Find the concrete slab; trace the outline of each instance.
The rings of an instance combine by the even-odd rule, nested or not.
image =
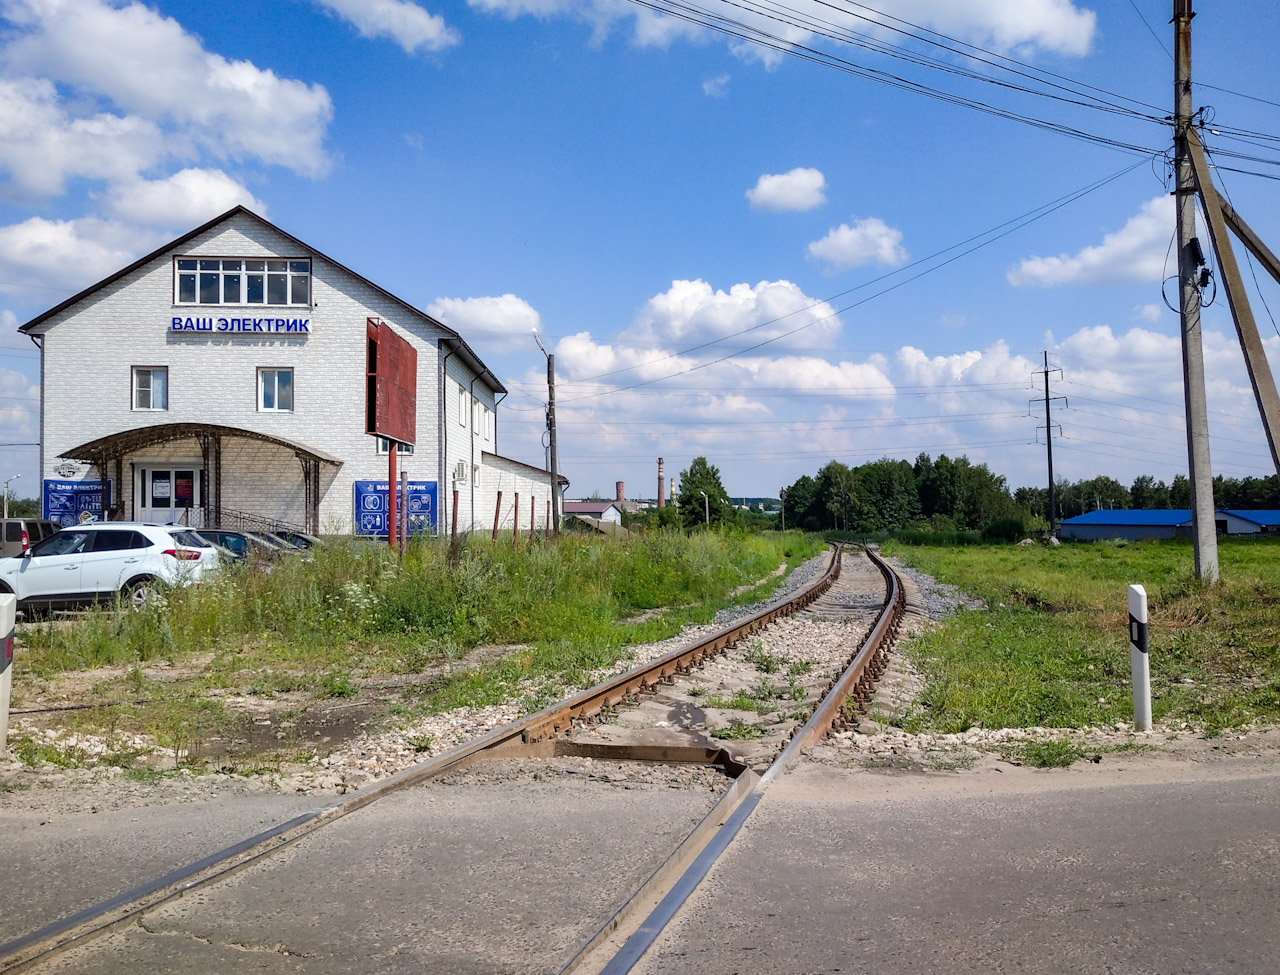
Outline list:
[[[82,973],[199,972],[238,970],[320,973],[387,972],[511,973],[556,971],[712,806],[719,792],[604,780],[583,775],[526,781],[518,791],[490,782],[436,783],[390,796],[319,831],[283,853],[147,915],[141,923],[64,954],[39,970]]]
[[[21,794],[4,797],[0,810],[0,835],[4,850],[0,858],[0,890],[8,891],[0,915],[0,942],[7,942],[84,909],[324,804],[333,797],[286,796],[274,793],[237,791],[233,793],[110,808],[105,793],[99,805],[71,804],[63,811],[23,808]]]
[[[1280,950],[1280,762],[1272,760],[1140,774],[1100,775],[1085,770],[892,776],[806,764],[770,789],[743,832],[635,971],[646,975],[718,972],[767,975],[872,971],[948,975],[960,972],[1079,973],[1249,973],[1274,970]]]

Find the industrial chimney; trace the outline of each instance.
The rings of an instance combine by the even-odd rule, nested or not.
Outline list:
[[[623,481],[620,480],[615,483],[615,500],[619,503],[625,501],[625,485]]]
[[[663,457],[658,458],[658,487],[657,504],[659,508],[665,507],[665,489],[664,466]]]

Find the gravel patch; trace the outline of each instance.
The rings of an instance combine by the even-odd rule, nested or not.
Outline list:
[[[1150,756],[1202,760],[1223,755],[1258,756],[1280,753],[1280,728],[1263,724],[1250,725],[1219,735],[1205,734],[1205,730],[1181,721],[1157,725],[1152,732],[1136,732],[1129,723],[1079,728],[973,729],[955,734],[911,734],[896,728],[875,728],[871,734],[845,731],[834,735],[808,753],[810,760],[823,764],[889,772],[958,772],[1002,762],[1012,766],[1024,765],[1026,747],[1049,742],[1061,742],[1075,747],[1079,753],[1073,761],[1099,763]]]
[[[573,779],[598,782],[622,790],[661,790],[668,789],[721,793],[725,788],[730,778],[716,767],[688,764],[660,765],[580,758],[559,757],[547,759],[485,760],[436,778],[427,784],[427,788],[473,785],[505,784],[520,781],[549,781]]]
[[[940,582],[930,576],[907,565],[897,558],[882,557],[889,564],[915,588],[915,599],[911,599],[910,586],[908,590],[908,600],[910,607],[931,622],[941,622],[963,609],[982,610],[988,608],[982,601],[965,593],[957,586]]]

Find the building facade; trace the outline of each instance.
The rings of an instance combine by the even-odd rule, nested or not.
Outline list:
[[[546,529],[551,474],[498,455],[497,405],[507,390],[457,332],[241,206],[184,235],[20,327],[42,349],[41,461],[45,515],[65,523],[85,517],[247,527],[286,526],[313,532],[382,534],[386,531],[388,443],[366,432],[370,390],[366,375],[369,323],[386,323],[417,352],[415,443],[398,447],[398,467],[408,473],[410,523],[417,531],[468,531],[492,528],[496,507],[479,504],[491,481],[534,501],[537,529]]]

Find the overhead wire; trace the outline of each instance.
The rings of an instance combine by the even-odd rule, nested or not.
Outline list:
[[[604,395],[632,390],[691,373],[774,343],[873,300],[952,263],[1074,202],[1133,171],[1144,164],[1143,160],[1024,214],[919,260],[907,267],[917,267],[975,240],[979,243],[921,271],[818,319],[715,359],[694,365],[666,376],[608,388],[566,399],[562,403],[567,404]],[[710,341],[683,351],[658,358],[639,365],[651,365],[722,343],[725,339],[744,334],[791,316],[793,313]],[[579,382],[583,383],[633,370],[637,366],[598,375]],[[890,274],[879,276],[877,282],[908,269],[903,268]],[[514,411],[532,412],[534,408],[508,407]],[[847,294],[868,285],[864,284],[841,294]]]

